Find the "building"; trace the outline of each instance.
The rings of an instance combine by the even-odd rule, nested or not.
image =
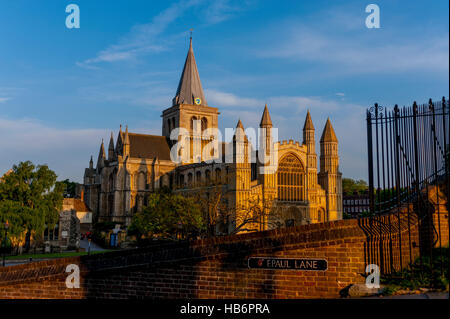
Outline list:
[[[358,194],[356,191],[352,194],[343,193],[343,211],[347,214],[354,218],[360,217],[364,213],[370,212],[370,200],[368,192],[366,192],[363,194]]]
[[[146,204],[146,195],[162,187],[168,187],[184,194],[202,193],[209,198],[214,191],[220,194],[221,207],[228,212],[222,222],[222,228],[218,233],[231,233],[236,231],[249,211],[255,211],[255,206],[265,213],[258,227],[244,227],[242,231],[257,230],[342,219],[342,175],[339,169],[338,141],[330,120],[326,122],[320,141],[320,166],[318,172],[315,133],[315,128],[308,110],[303,128],[303,142],[293,141],[273,141],[273,126],[267,104],[264,108],[260,124],[261,134],[258,150],[249,142],[242,121],[238,121],[232,142],[226,143],[218,141],[213,134],[204,133],[218,128],[219,108],[208,105],[201,83],[193,51],[192,38],[177,90],[171,106],[162,112],[162,136],[133,133],[121,126],[115,140],[112,132],[107,151],[102,140],[95,168],[92,156],[84,174],[85,203],[93,210],[95,220],[118,222],[128,225],[133,214]],[[175,134],[175,139],[170,138],[176,128],[183,132]],[[269,160],[249,161],[260,156]]]

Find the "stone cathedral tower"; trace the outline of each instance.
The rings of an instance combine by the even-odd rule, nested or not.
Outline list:
[[[184,155],[182,163],[189,163],[205,161],[210,158],[218,156],[213,150],[203,155],[203,148],[212,140],[211,136],[201,136],[206,129],[218,129],[218,117],[219,113],[217,108],[208,106],[203,90],[193,51],[192,42],[192,38],[190,38],[190,45],[182,73],[175,96],[172,101],[172,107],[163,111],[162,135],[170,139],[170,135],[173,130],[179,128],[186,130],[186,133],[179,137],[178,141],[184,140],[182,155]],[[173,139],[169,144],[173,145]]]
[[[323,189],[325,189],[326,195],[326,201],[328,216],[328,220],[333,220],[342,219],[342,174],[339,170],[338,141],[330,120],[328,118],[320,140],[320,165],[319,182]]]

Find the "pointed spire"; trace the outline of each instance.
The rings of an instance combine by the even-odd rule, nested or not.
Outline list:
[[[105,150],[104,146],[104,142],[102,138],[102,141],[99,152],[97,164],[97,168],[100,168],[104,166],[104,161],[106,158]]]
[[[114,150],[114,143],[113,132],[111,132],[110,140],[109,145],[109,150]]]
[[[183,104],[198,105],[207,106],[207,102],[205,98],[200,79],[196,63],[192,46],[192,36],[190,39],[190,44],[187,56],[177,90],[176,95],[173,100],[173,105],[179,104]]]
[[[93,167],[93,156],[91,155],[89,163],[89,168],[92,169]]]
[[[243,124],[242,123],[240,119],[239,118],[236,128],[240,128],[244,130]]]
[[[260,127],[265,127],[272,126],[272,122],[271,119],[267,105],[266,103],[265,106],[264,111],[263,113],[260,124]]]
[[[124,142],[123,144],[125,145],[129,145],[130,143],[128,130],[128,126],[126,126],[126,128]]]
[[[105,154],[106,156],[105,151],[104,145],[104,141],[102,138],[102,140],[99,153],[99,159],[100,157],[105,158]]]
[[[113,136],[113,132],[111,132],[110,143],[109,141],[108,156],[108,160],[111,161],[114,159],[115,155],[114,140]]]
[[[245,133],[245,129],[240,119],[239,119],[237,124],[235,132],[233,136],[233,142],[234,140],[235,142],[237,137],[240,141],[246,141],[248,140],[246,135]],[[242,138],[243,136],[243,140]]]
[[[337,138],[331,123],[330,119],[328,118],[324,129],[320,140],[321,144],[323,142],[338,142]]]
[[[309,110],[308,109],[303,129],[303,131],[308,130],[315,130],[311,117]]]

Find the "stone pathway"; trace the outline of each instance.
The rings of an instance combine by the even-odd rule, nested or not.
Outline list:
[[[91,245],[90,249],[91,253],[93,251],[104,251],[107,249],[104,249],[98,245],[91,241]],[[86,239],[82,239],[84,240],[80,240],[80,248],[84,248],[86,252],[88,251],[89,243],[90,242]]]

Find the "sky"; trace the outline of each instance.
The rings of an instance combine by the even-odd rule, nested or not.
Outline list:
[[[367,179],[367,155],[365,117],[366,109],[376,103],[390,108],[449,96],[449,5],[447,0],[420,1],[416,0],[339,1],[207,0],[174,1],[38,0],[0,0],[0,174],[21,161],[30,160],[36,164],[46,164],[57,173],[60,180],[68,178],[80,182],[92,154],[96,162],[102,137],[107,145],[112,131],[117,138],[120,123],[133,132],[161,135],[161,112],[170,106],[176,90],[189,45],[189,30],[193,28],[193,45],[200,76],[208,104],[219,108],[219,129],[234,128],[239,118],[245,127],[258,127],[266,102],[281,141],[291,139],[302,142],[302,130],[307,110],[311,112],[318,142],[328,116],[332,123],[339,141],[340,169],[345,177]],[[380,28],[367,28],[365,7],[373,2],[380,7]],[[80,28],[66,28],[66,5],[77,4],[80,10]]]

